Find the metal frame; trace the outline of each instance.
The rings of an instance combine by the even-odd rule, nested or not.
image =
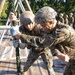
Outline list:
[[[11,28],[11,23],[8,27],[8,23],[10,22],[9,17],[8,18],[5,26],[1,27],[3,26],[0,26],[0,30],[4,30],[3,31],[1,34],[0,41],[0,45],[1,45],[3,38],[6,32]],[[12,57],[12,52],[14,48],[13,49],[13,45],[10,51],[10,57],[8,58],[4,58],[4,55],[8,48],[8,47],[5,48],[1,56],[0,57],[0,61],[6,60],[9,59],[11,60],[17,58],[15,57],[16,58]],[[17,9],[19,5],[23,13],[25,10],[25,9],[23,5],[21,0],[14,0],[15,12]],[[26,48],[25,49],[26,56],[20,56],[21,60],[23,58],[27,58],[28,54],[28,52]],[[26,1],[27,4],[25,5],[28,5],[29,10],[32,11],[27,0]]]

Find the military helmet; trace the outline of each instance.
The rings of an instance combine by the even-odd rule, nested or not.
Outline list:
[[[73,13],[68,14],[71,16],[73,16]]]
[[[61,13],[58,15],[63,17],[63,13]]]
[[[55,18],[57,14],[57,12],[52,8],[48,6],[44,6],[46,7],[43,7],[39,10],[37,12],[35,16],[35,21],[36,23],[45,22],[49,22],[50,20]]]
[[[31,11],[25,11],[25,12],[21,14],[20,19],[20,23],[24,25],[26,25],[32,22],[33,21],[35,16],[34,15]]]
[[[68,15],[66,13],[65,17],[68,18]]]

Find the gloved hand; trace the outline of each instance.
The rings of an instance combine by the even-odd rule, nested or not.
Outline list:
[[[19,48],[24,49],[26,47],[25,43],[19,43]]]
[[[19,27],[19,31],[22,33],[26,32],[24,31],[26,30],[24,25],[22,25]]]
[[[18,48],[24,49],[26,47],[25,43],[19,43],[19,40],[13,40],[13,44],[14,48],[20,47]]]
[[[37,44],[35,39],[30,39],[30,41],[29,45],[34,48],[38,48],[39,47],[38,44]]]
[[[45,49],[41,47],[42,44],[40,39],[36,38],[37,39],[33,39],[29,40],[31,41],[28,45],[37,52],[39,52]]]
[[[13,44],[14,48],[17,48],[19,45],[19,40],[13,40]]]
[[[13,36],[17,36],[15,35],[20,34],[19,30],[19,26],[13,26],[15,27],[11,27],[10,32],[10,34]]]

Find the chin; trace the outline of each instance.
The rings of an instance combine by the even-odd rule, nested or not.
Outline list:
[[[32,31],[32,29],[27,29],[30,31]]]

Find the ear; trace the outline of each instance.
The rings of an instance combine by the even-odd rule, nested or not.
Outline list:
[[[54,21],[52,20],[48,23],[53,24],[54,24]]]

